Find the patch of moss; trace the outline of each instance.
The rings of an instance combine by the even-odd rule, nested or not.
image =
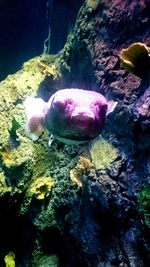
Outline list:
[[[144,187],[137,195],[137,197],[139,205],[140,211],[144,216],[145,223],[150,229],[150,185],[148,185]]]
[[[4,258],[4,259],[6,266],[7,267],[15,267],[15,254],[13,252],[9,252]]]
[[[106,140],[102,138],[101,138],[97,140],[91,145],[90,151],[92,162],[94,165],[96,169],[105,169],[111,166],[111,165],[116,158],[117,158],[118,154],[116,148],[115,148]]]

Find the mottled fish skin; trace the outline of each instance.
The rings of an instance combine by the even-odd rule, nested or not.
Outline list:
[[[105,122],[107,109],[107,101],[104,96],[96,92],[79,89],[63,89],[55,93],[50,99],[47,105],[47,109],[44,120],[44,124],[47,129],[52,133],[54,137],[66,143],[73,143],[77,142],[77,143],[89,141],[98,136],[101,132],[103,128]]]

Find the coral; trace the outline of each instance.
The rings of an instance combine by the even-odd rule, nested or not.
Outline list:
[[[7,267],[15,267],[15,254],[13,252],[9,252],[4,258],[4,259],[6,266]]]
[[[53,179],[49,177],[40,177],[38,178],[34,181],[33,182],[29,188],[27,194],[31,197],[33,196],[39,200],[42,200],[50,194],[53,186],[54,184],[54,179]]]
[[[119,57],[123,67],[129,72],[130,72],[140,77],[143,77],[149,70],[150,72],[150,48],[148,47],[143,43],[137,42],[139,43],[134,43],[127,48],[126,49],[122,49],[119,55]]]
[[[101,138],[98,140],[94,141],[92,145],[91,144],[90,152],[92,161],[96,169],[105,169],[111,166],[112,162],[117,158],[117,150],[106,140],[102,138]]]
[[[150,185],[148,185],[144,187],[137,195],[138,202],[139,204],[140,212],[143,213],[144,217],[145,224],[150,228]]]
[[[88,175],[90,172],[94,167],[90,160],[89,159],[84,157],[80,157],[75,168],[70,171],[70,177],[73,182],[73,183],[77,184],[78,187],[82,187],[83,181],[83,177],[84,175]]]

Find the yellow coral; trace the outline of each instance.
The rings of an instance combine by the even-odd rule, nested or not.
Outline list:
[[[133,73],[138,76],[141,77],[149,70],[150,70],[150,48],[148,47],[143,43],[137,42],[138,43],[134,43],[127,48],[126,49],[122,49],[119,55],[119,57],[123,67],[129,72]]]
[[[28,190],[28,194],[29,196],[33,196],[39,200],[41,200],[45,199],[45,197],[49,195],[54,184],[54,179],[53,179],[49,177],[42,177],[38,178],[33,182]]]
[[[89,174],[91,169],[93,169],[94,166],[93,165],[89,159],[84,157],[80,157],[78,162],[74,169],[73,168],[70,172],[70,177],[73,182],[77,184],[78,187],[82,187],[82,183],[83,183],[82,179],[83,175],[85,175]]]
[[[4,259],[6,266],[7,267],[15,267],[15,254],[14,253],[10,251],[4,258]]]
[[[108,168],[111,164],[116,158],[118,155],[117,151],[109,142],[102,138],[98,139],[100,140],[97,140],[91,145],[90,152],[92,160],[93,163],[96,169],[103,169]]]

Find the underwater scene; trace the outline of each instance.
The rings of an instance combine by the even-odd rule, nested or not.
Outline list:
[[[150,0],[17,0],[13,1],[1,0],[0,5],[0,267],[150,267],[150,262]]]

